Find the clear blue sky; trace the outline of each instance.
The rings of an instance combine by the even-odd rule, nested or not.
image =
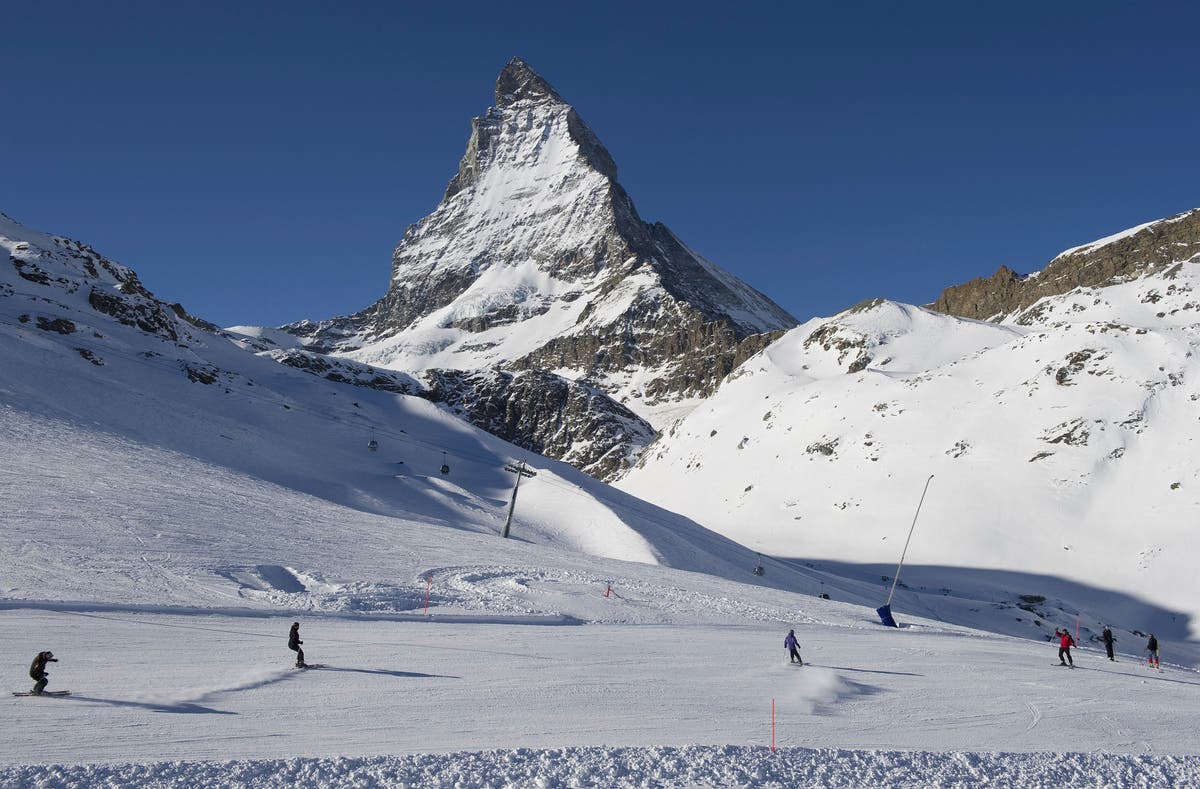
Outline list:
[[[646,220],[662,220],[696,250],[774,298],[802,321],[875,296],[925,304],[945,287],[1007,266],[1034,271],[1063,248],[1200,205],[1200,9],[1188,3],[1024,2],[970,3],[233,3],[13,3],[5,5],[0,46],[0,210],[33,228],[76,238],[138,271],[151,291],[219,324],[274,324],[357,312],[385,293],[392,248],[406,228],[435,207],[463,152],[471,118],[490,106],[495,76],[512,55],[522,56],[571,102],[612,151],[623,183]]]

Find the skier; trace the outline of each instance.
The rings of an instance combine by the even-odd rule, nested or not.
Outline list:
[[[785,639],[785,646],[789,651],[790,663],[797,663],[803,667],[803,662],[798,651],[798,643],[793,629],[791,629]]]
[[[1067,666],[1069,661],[1069,666],[1073,667],[1073,659],[1070,652],[1070,648],[1075,645],[1075,641],[1067,630],[1060,630],[1056,629],[1056,634],[1060,639],[1059,657],[1061,665]],[[1064,655],[1067,660],[1064,661]]]
[[[29,673],[31,678],[37,681],[32,691],[32,695],[41,695],[48,683],[48,674],[45,670],[47,662],[58,662],[51,651],[38,652],[31,665]]]
[[[297,654],[295,666],[299,668],[307,667],[304,660],[304,653],[300,646],[304,643],[299,638],[299,622],[294,622],[290,629],[288,643],[288,648],[296,652]]]
[[[1102,633],[1102,639],[1105,645],[1107,656],[1109,660],[1115,662],[1113,643],[1114,643],[1114,639],[1111,627],[1106,625]]]
[[[1159,663],[1158,641],[1153,633],[1150,633],[1146,649],[1149,653],[1148,666],[1161,670]]]

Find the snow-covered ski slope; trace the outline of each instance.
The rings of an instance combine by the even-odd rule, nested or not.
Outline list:
[[[881,299],[803,324],[736,370],[712,398],[666,432],[618,487],[684,514],[754,549],[777,555],[878,563],[885,574],[902,549],[926,481],[933,475],[907,557],[925,586],[954,586],[953,578],[937,568],[977,568],[1021,580],[1010,592],[1053,597],[1036,578],[1058,579],[1127,595],[1124,601],[1075,600],[1090,634],[1107,622],[1142,630],[1169,629],[1175,639],[1200,637],[1200,589],[1194,581],[1200,493],[1200,261],[1193,259],[1133,281],[1047,298],[1001,324],[965,320]]]
[[[1141,637],[1119,628],[1121,663],[1107,664],[1088,646],[1074,671],[1053,667],[1054,651],[1027,622],[1071,626],[1075,609],[1104,599],[1104,591],[1063,581],[1039,604],[990,597],[1007,579],[959,569],[923,591],[917,569],[897,609],[905,628],[883,631],[871,610],[887,592],[875,566],[762,559],[765,575],[753,576],[754,552],[693,523],[477,431],[418,398],[340,383],[288,367],[165,309],[124,270],[85,248],[25,230],[4,218],[0,241],[11,258],[0,270],[0,659],[13,690],[27,690],[27,663],[40,649],[54,650],[50,689],[71,689],[70,698],[1,697],[0,786],[278,786],[445,785],[465,786],[936,785],[1186,784],[1200,779],[1189,717],[1200,699],[1195,651],[1163,634],[1163,672],[1150,674],[1138,661]],[[511,540],[498,538],[511,492],[511,460],[526,460],[539,474],[521,484]],[[299,620],[308,660],[326,667],[298,672],[286,647],[288,623]],[[794,626],[809,667],[788,667],[781,640]],[[773,701],[777,752],[770,751]]]
[[[696,624],[683,615],[666,625],[561,625],[493,619],[399,622],[326,615],[301,617],[305,651],[326,668],[297,671],[285,646],[289,616],[157,615],[94,611],[9,611],[0,616],[0,653],[7,662],[52,640],[76,643],[57,650],[50,683],[73,689],[70,699],[8,699],[0,739],[0,785],[11,786],[672,786],[1188,786],[1200,781],[1200,756],[1195,755],[1194,720],[1200,677],[1174,666],[1152,674],[1133,659],[1110,663],[1094,652],[1076,653],[1076,669],[1058,668],[1052,646],[922,623],[890,632],[831,606],[810,608],[830,622],[795,622],[807,666],[787,665],[780,625],[765,623]],[[634,604],[608,598],[614,608]]]

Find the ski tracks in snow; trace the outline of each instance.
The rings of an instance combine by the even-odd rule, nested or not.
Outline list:
[[[457,606],[476,611],[521,615],[566,613],[593,623],[640,624],[672,622],[681,615],[714,622],[767,622],[803,624],[825,624],[818,619],[794,608],[777,605],[775,591],[765,587],[758,599],[746,600],[637,579],[570,570],[552,570],[534,567],[469,565],[434,568],[422,573],[420,580],[431,579],[430,605]],[[555,601],[562,601],[561,609],[554,606]]]
[[[1032,702],[1028,701],[1026,703],[1031,716],[1031,720],[1029,724],[1026,728],[1027,732],[1033,730],[1040,722],[1043,716],[1040,708]]]
[[[297,671],[289,668],[285,669],[251,671],[246,674],[238,681],[230,685],[220,685],[208,688],[194,689],[189,692],[191,697],[177,700],[178,703],[191,704],[202,704],[213,700],[223,695],[265,687],[274,684],[291,680],[299,675]]]

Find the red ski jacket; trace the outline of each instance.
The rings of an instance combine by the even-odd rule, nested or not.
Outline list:
[[[1069,633],[1063,632],[1060,642],[1060,648],[1066,649],[1074,645],[1075,643],[1073,639]]]

